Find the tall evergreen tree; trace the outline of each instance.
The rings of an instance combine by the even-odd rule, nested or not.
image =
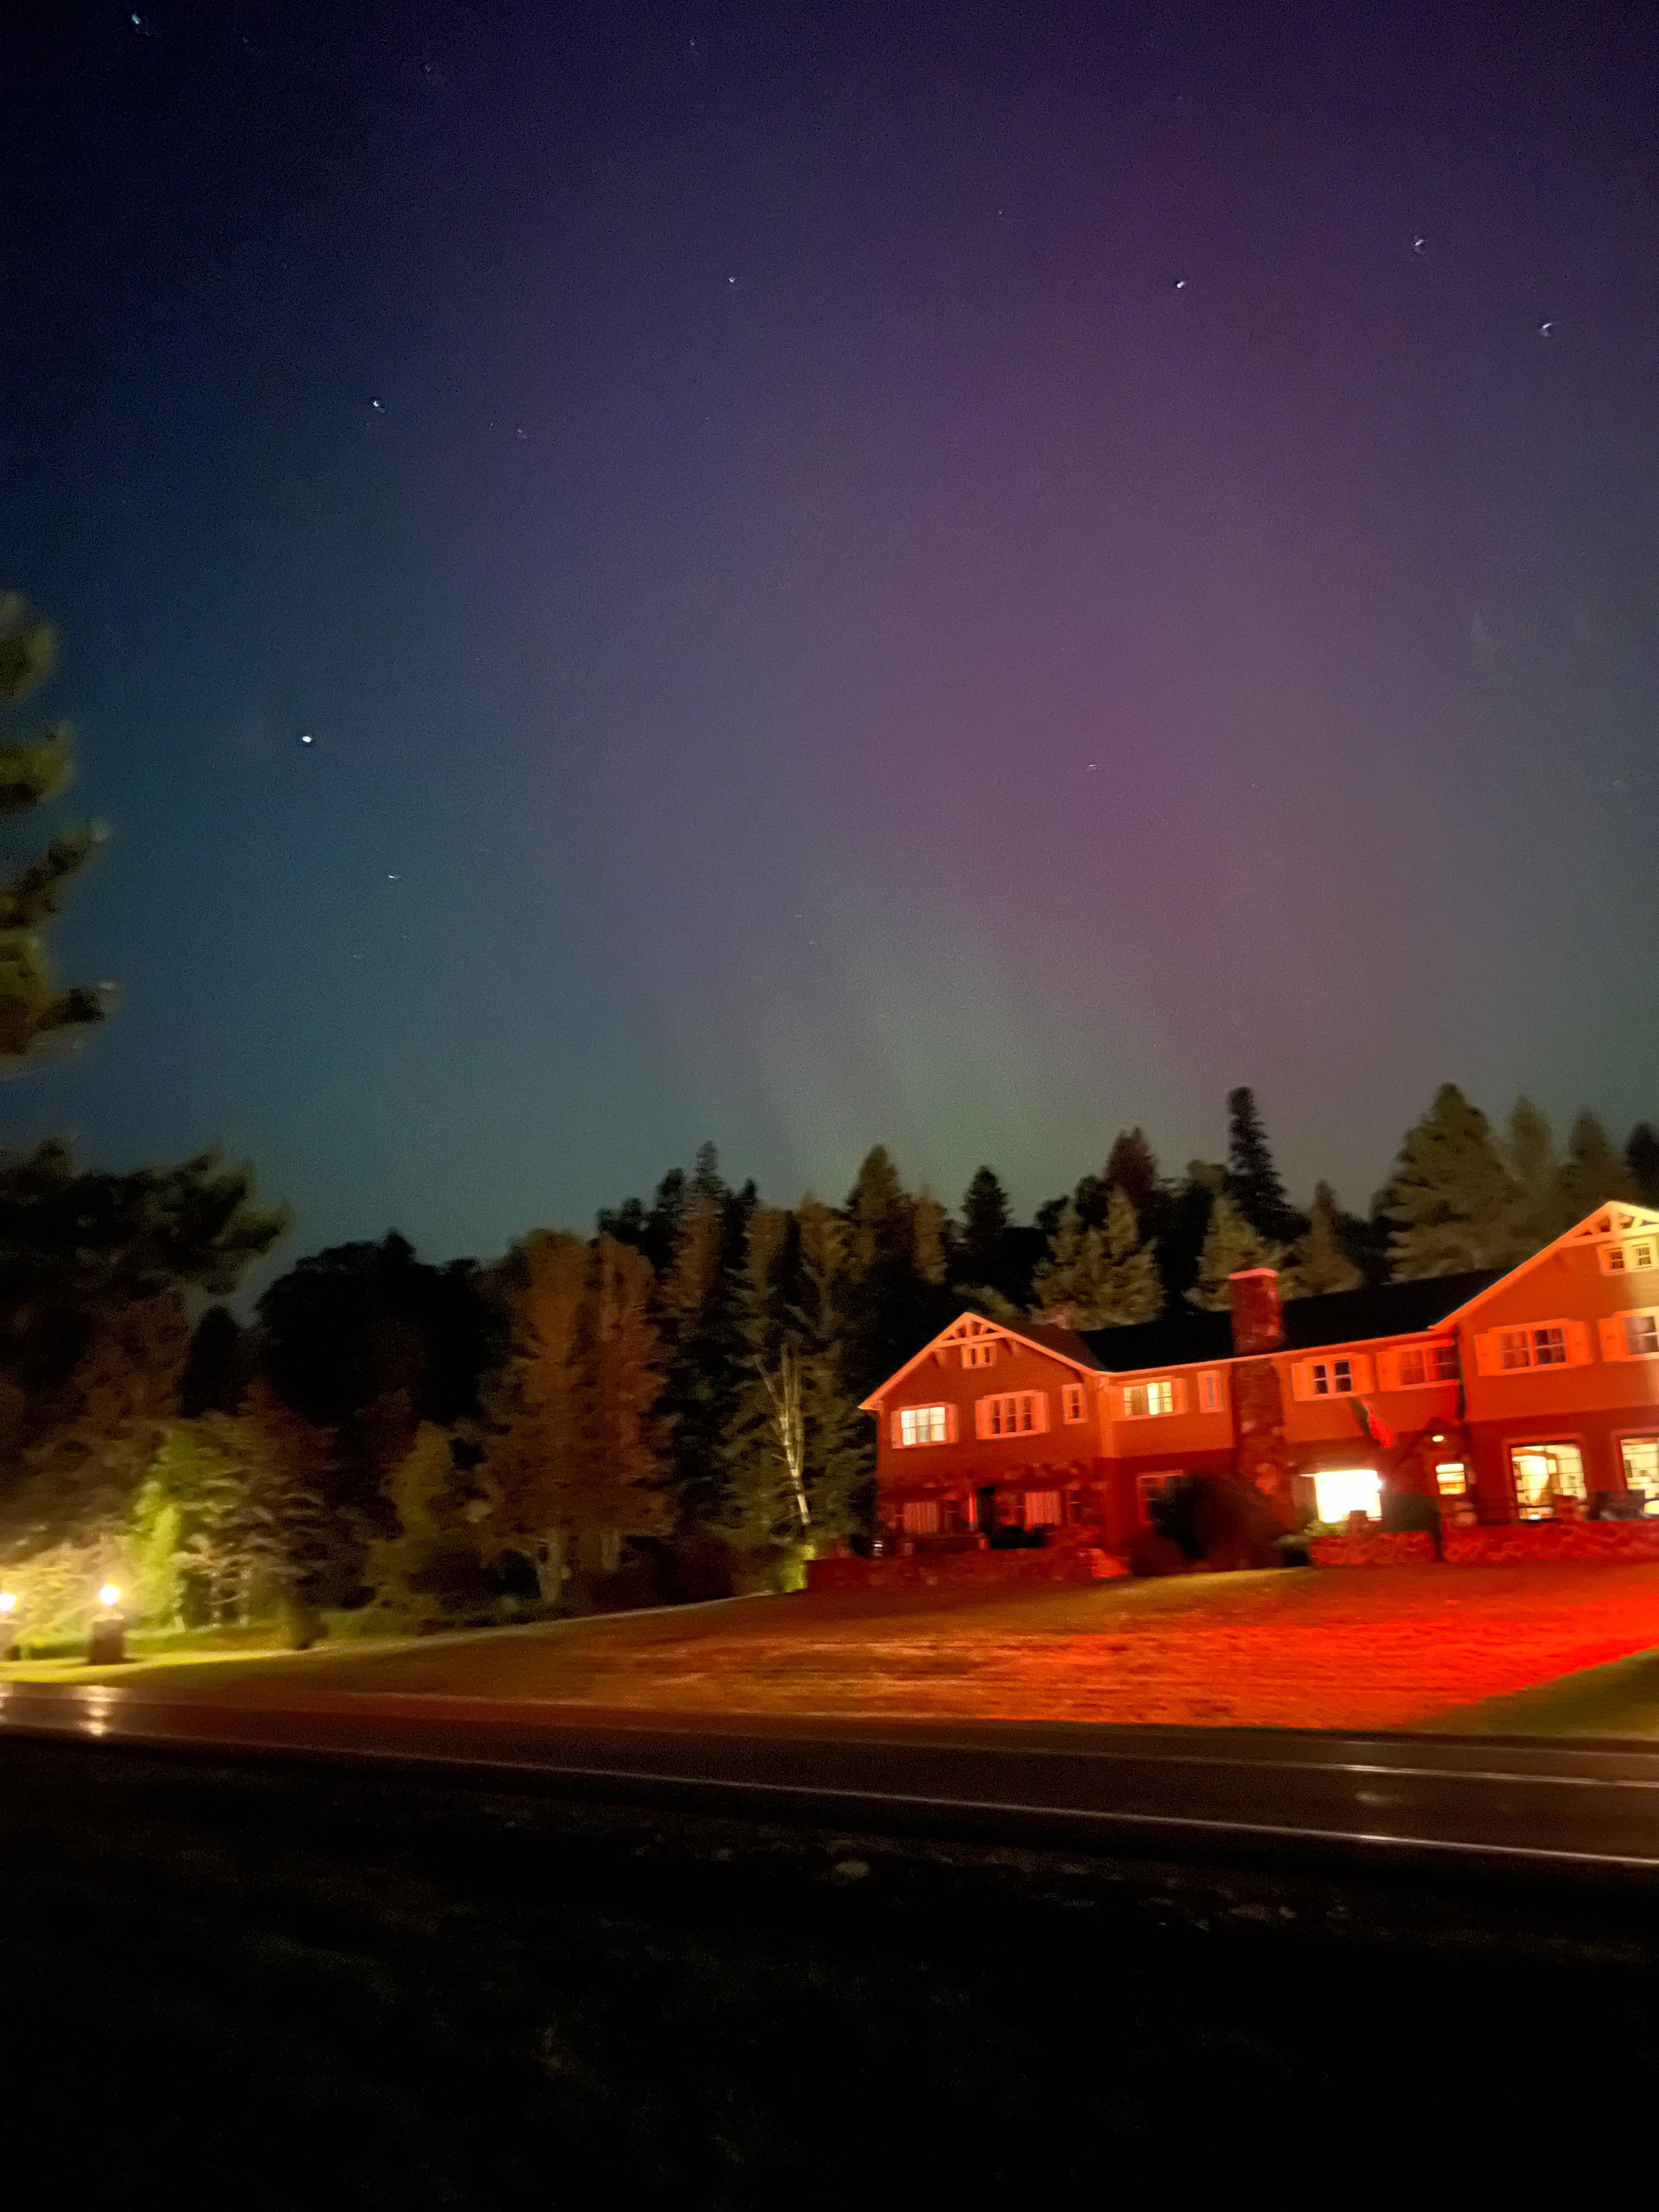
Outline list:
[[[1510,1114],[1501,1149],[1502,1158],[1514,1188],[1514,1225],[1516,1249],[1536,1249],[1568,1225],[1562,1214],[1562,1191],[1553,1133],[1547,1117],[1525,1096],[1517,1099]]]
[[[1626,1164],[1598,1118],[1588,1110],[1580,1113],[1574,1123],[1559,1176],[1559,1210],[1562,1229],[1572,1224],[1609,1200],[1634,1199],[1635,1188]]]
[[[1341,1216],[1332,1187],[1323,1180],[1316,1183],[1307,1229],[1295,1244],[1280,1274],[1281,1296],[1287,1298],[1320,1296],[1356,1288],[1363,1282],[1363,1273],[1346,1251],[1341,1231]]]
[[[1230,1194],[1218,1194],[1210,1213],[1196,1282],[1186,1293],[1188,1303],[1204,1310],[1225,1311],[1230,1304],[1229,1279],[1235,1273],[1255,1267],[1279,1267],[1285,1258],[1285,1247],[1262,1236]]]
[[[1283,1242],[1299,1235],[1304,1224],[1289,1201],[1273,1159],[1253,1090],[1242,1085],[1228,1094],[1230,1195],[1243,1217],[1264,1240]]]
[[[1075,1206],[1069,1204],[1062,1213],[1047,1258],[1033,1281],[1041,1310],[1063,1312],[1075,1328],[1091,1329],[1125,1326],[1154,1318],[1163,1304],[1163,1289],[1158,1275],[1154,1245],[1142,1239],[1134,1209],[1126,1192],[1112,1191],[1106,1227],[1085,1228]]]
[[[580,1480],[573,1502],[572,1522],[580,1545],[585,1539],[602,1547],[594,1563],[609,1570],[619,1564],[615,1547],[622,1538],[664,1533],[672,1517],[666,1496],[668,1465],[660,1412],[663,1388],[660,1340],[651,1314],[652,1270],[641,1254],[611,1238],[599,1237],[591,1248],[581,1334],[582,1377]]]
[[[991,1286],[1007,1295],[1009,1287],[1006,1279],[1011,1220],[1007,1195],[999,1178],[988,1166],[981,1166],[974,1175],[964,1194],[956,1252],[957,1280],[965,1285]]]
[[[1382,1200],[1382,1210],[1392,1225],[1389,1249],[1394,1273],[1401,1279],[1413,1279],[1505,1265],[1519,1255],[1515,1224],[1516,1190],[1485,1116],[1454,1084],[1441,1087],[1431,1108],[1407,1134]]]
[[[1139,1126],[1118,1133],[1108,1155],[1103,1178],[1108,1188],[1123,1190],[1134,1207],[1144,1234],[1153,1231],[1165,1193],[1158,1164],[1143,1130]]]
[[[1646,1121],[1638,1123],[1632,1131],[1625,1150],[1626,1166],[1638,1202],[1646,1207],[1659,1209],[1659,1133]]]
[[[1196,1279],[1214,1203],[1227,1189],[1227,1170],[1218,1164],[1194,1160],[1188,1163],[1184,1176],[1161,1208],[1158,1258],[1166,1311],[1179,1311],[1187,1302],[1187,1294]]]
[[[63,830],[40,855],[0,886],[0,1064],[27,1065],[41,1046],[73,1039],[77,1032],[105,1018],[112,999],[111,985],[60,989],[45,941],[45,927],[59,914],[64,891],[107,834],[102,824],[92,822]],[[0,743],[0,819],[18,816],[56,797],[71,780],[74,769],[73,742],[68,726],[62,725]],[[0,708],[9,707],[48,675],[56,659],[56,635],[16,594],[0,592]]]

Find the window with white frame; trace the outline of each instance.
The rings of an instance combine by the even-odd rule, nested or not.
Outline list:
[[[1437,1492],[1443,1498],[1461,1498],[1468,1495],[1468,1470],[1467,1462],[1462,1460],[1449,1460],[1435,1462]]]
[[[1601,1271],[1611,1275],[1659,1269],[1659,1238],[1650,1237],[1603,1244],[1600,1249]]]
[[[1062,1416],[1065,1423],[1073,1425],[1082,1423],[1085,1418],[1085,1387],[1079,1383],[1069,1383],[1063,1386],[1061,1391]]]
[[[1620,1316],[1626,1356],[1633,1358],[1659,1356],[1659,1310],[1628,1312]]]
[[[962,1351],[962,1365],[969,1370],[988,1368],[994,1364],[996,1357],[996,1340],[992,1337],[963,1343]]]
[[[1496,1332],[1501,1370],[1516,1371],[1550,1366],[1563,1366],[1568,1364],[1565,1324],[1547,1323]]]
[[[1396,1388],[1407,1389],[1458,1379],[1457,1350],[1454,1342],[1444,1342],[1426,1346],[1401,1347],[1395,1355]]]
[[[1122,1413],[1125,1419],[1133,1419],[1172,1414],[1176,1409],[1176,1392],[1174,1378],[1162,1377],[1145,1382],[1125,1386],[1121,1392]]]
[[[1554,1517],[1559,1501],[1566,1498],[1582,1502],[1587,1495],[1581,1448],[1575,1443],[1563,1442],[1513,1446],[1510,1453],[1518,1513],[1524,1521]]]
[[[944,1405],[902,1407],[897,1413],[895,1442],[902,1447],[945,1443],[949,1441],[950,1408]]]
[[[1353,1364],[1351,1358],[1344,1357],[1310,1362],[1309,1368],[1311,1394],[1316,1396],[1351,1394],[1356,1387]]]
[[[1626,1437],[1620,1439],[1620,1455],[1627,1492],[1641,1500],[1644,1516],[1659,1516],[1659,1435]]]
[[[1216,1413],[1224,1410],[1224,1389],[1223,1375],[1220,1370],[1207,1370],[1200,1372],[1198,1377],[1199,1401],[1201,1413]]]
[[[1028,1391],[982,1397],[976,1401],[976,1433],[982,1438],[994,1438],[1045,1432],[1048,1426],[1047,1393]]]

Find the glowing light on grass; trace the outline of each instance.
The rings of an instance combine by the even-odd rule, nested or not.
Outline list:
[[[9,1614],[15,1609],[17,1600],[15,1593],[9,1591],[0,1591],[0,1615]]]
[[[121,1592],[118,1587],[110,1583],[100,1587],[98,1593],[99,1601],[105,1610],[112,1610],[119,1601]]]
[[[1380,1478],[1373,1468],[1358,1468],[1319,1469],[1314,1476],[1317,1516],[1322,1523],[1340,1523],[1352,1513],[1358,1510],[1372,1519],[1380,1516]]]

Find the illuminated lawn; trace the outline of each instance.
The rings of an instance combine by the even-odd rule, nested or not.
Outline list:
[[[1286,1571],[996,1595],[847,1593],[747,1601],[682,1613],[608,1618],[372,1652],[325,1651],[277,1662],[144,1671],[146,1679],[194,1695],[270,1690],[386,1691],[558,1701],[675,1713],[913,1717],[1357,1728],[1409,1726],[1659,1644],[1659,1562],[1642,1565]]]

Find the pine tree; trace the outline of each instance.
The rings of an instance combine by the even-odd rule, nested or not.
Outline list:
[[[999,1178],[988,1165],[977,1169],[964,1194],[957,1252],[958,1277],[964,1283],[1004,1287],[1001,1280],[1011,1218],[1007,1195]]]
[[[671,1519],[665,1493],[668,1467],[659,1410],[663,1392],[660,1340],[651,1316],[653,1274],[642,1255],[614,1239],[600,1237],[591,1248],[580,1340],[582,1406],[580,1472],[570,1501],[570,1522],[578,1543],[598,1544],[606,1571],[618,1565],[617,1548],[621,1538],[665,1533]]]
[[[1409,1280],[1506,1265],[1520,1255],[1515,1228],[1516,1188],[1502,1159],[1486,1118],[1455,1085],[1443,1085],[1428,1111],[1407,1133],[1381,1200],[1382,1211],[1393,1225],[1389,1251],[1395,1275]]]
[[[1152,1230],[1166,1194],[1156,1158],[1142,1129],[1137,1127],[1118,1133],[1108,1156],[1102,1179],[1109,1188],[1123,1190],[1133,1206],[1144,1234]]]
[[[734,1411],[738,1354],[734,1317],[735,1273],[741,1257],[743,1206],[722,1182],[714,1146],[701,1147],[691,1177],[684,1180],[667,1267],[656,1285],[656,1316],[662,1335],[665,1365],[664,1416],[672,1439],[673,1487],[678,1519],[684,1524],[706,1524],[718,1518],[722,1507],[724,1437]]]
[[[757,1206],[748,1226],[738,1308],[744,1376],[725,1443],[728,1487],[720,1530],[744,1551],[757,1553],[811,1542],[811,1516],[806,1486],[807,1441],[804,1387],[803,1329],[791,1304],[801,1267],[799,1224],[781,1208]]]
[[[1558,1179],[1559,1208],[1562,1228],[1577,1223],[1600,1206],[1614,1200],[1631,1200],[1636,1193],[1626,1164],[1598,1118],[1587,1110],[1580,1113],[1574,1123]]]
[[[1282,1242],[1299,1235],[1304,1224],[1289,1202],[1271,1152],[1253,1091],[1246,1086],[1235,1089],[1228,1094],[1229,1133],[1229,1188],[1231,1198],[1246,1221],[1265,1239]]]
[[[1500,1154],[1515,1189],[1514,1228],[1516,1250],[1537,1249],[1570,1224],[1563,1216],[1559,1166],[1551,1124],[1539,1109],[1524,1096],[1517,1099],[1510,1112]]]
[[[1295,1244],[1280,1276],[1281,1296],[1286,1298],[1321,1296],[1357,1288],[1363,1280],[1362,1272],[1345,1250],[1340,1231],[1340,1214],[1332,1187],[1323,1180],[1316,1183],[1307,1229]]]
[[[1659,1133],[1646,1121],[1636,1124],[1627,1141],[1625,1155],[1626,1169],[1638,1202],[1648,1208],[1659,1208]]]
[[[1162,1206],[1159,1212],[1158,1269],[1164,1287],[1165,1310],[1177,1312],[1187,1301],[1187,1294],[1196,1277],[1215,1200],[1228,1190],[1227,1170],[1218,1164],[1195,1160],[1189,1162],[1183,1177]]]
[[[43,934],[45,926],[58,915],[65,890],[107,835],[102,824],[93,822],[63,831],[31,862],[0,887],[0,1060],[27,1065],[41,1046],[74,1041],[76,1033],[106,1018],[112,1002],[112,986],[59,989]],[[58,796],[71,779],[75,764],[71,735],[66,726],[0,743],[0,819],[19,815]],[[49,673],[56,659],[55,635],[16,594],[0,593],[0,708],[19,700]]]
[[[1076,1206],[1069,1203],[1062,1212],[1047,1259],[1036,1273],[1034,1287],[1042,1310],[1064,1311],[1073,1328],[1091,1329],[1125,1326],[1154,1318],[1163,1305],[1163,1291],[1157,1270],[1155,1245],[1142,1239],[1135,1211],[1127,1194],[1115,1189],[1110,1194],[1106,1227],[1084,1228]]]
[[[1263,1237],[1229,1194],[1218,1194],[1212,1208],[1195,1283],[1187,1292],[1188,1302],[1203,1310],[1225,1311],[1230,1304],[1229,1279],[1235,1273],[1255,1267],[1279,1267],[1285,1258],[1285,1247]]]
[[[587,1251],[580,1239],[563,1232],[537,1232],[512,1255],[509,1268],[514,1319],[510,1356],[497,1382],[490,1439],[481,1471],[482,1484],[491,1501],[491,1522],[502,1548],[519,1550],[534,1566],[543,1597],[557,1597],[562,1585],[571,1513],[570,1488],[582,1441],[580,1329],[587,1270]]]

